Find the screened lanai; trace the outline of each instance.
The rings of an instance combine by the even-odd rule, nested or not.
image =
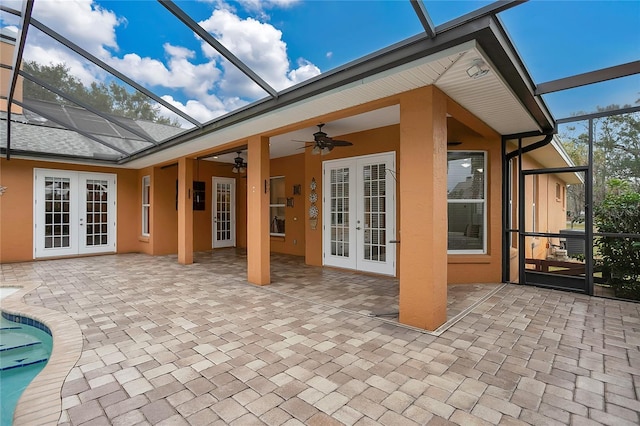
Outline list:
[[[216,131],[268,111],[280,109],[299,100],[402,63],[403,46],[422,45],[424,49],[442,49],[440,41],[469,37],[469,24],[490,17],[503,27],[503,34],[522,57],[521,68],[531,76],[529,83],[533,96],[520,102],[537,102],[549,113],[547,126],[555,120],[612,106],[634,107],[640,85],[637,36],[633,31],[639,20],[638,2],[590,2],[581,6],[583,22],[574,18],[572,4],[534,1],[474,2],[404,1],[380,2],[356,2],[354,14],[342,14],[340,2],[309,2],[282,10],[279,23],[269,22],[269,1],[259,10],[242,10],[242,3],[231,2],[217,9],[204,2],[177,1],[113,2],[81,2],[73,6],[60,1],[3,1],[0,16],[3,40],[16,44],[15,55],[3,54],[2,67],[12,73],[4,83],[2,97],[10,106],[3,124],[14,123],[14,138],[9,137],[12,125],[3,137],[2,148],[3,155],[50,155],[118,164],[124,164],[203,134]],[[78,132],[69,144],[42,141],[25,141],[20,138],[20,122]],[[345,40],[344,46],[336,45],[333,37],[314,36],[307,45],[300,45],[295,36],[306,28],[318,28]],[[55,67],[66,70],[69,84],[57,88]],[[539,122],[512,133],[553,131]],[[117,92],[122,97],[117,105],[104,102],[98,95]],[[261,30],[265,35],[261,44],[247,45]],[[384,10],[392,8],[398,19],[385,19]],[[299,147],[291,144],[281,149],[292,151]],[[18,100],[15,90],[21,90],[25,95]],[[499,66],[498,59],[486,67]],[[527,18],[536,15],[542,22]],[[584,27],[600,30],[585,32]],[[90,87],[96,85],[93,97]]]
[[[3,2],[0,8],[2,32],[2,120],[0,147],[4,159],[36,159],[133,169],[159,165],[170,168],[182,156],[232,163],[238,158],[247,161],[247,146],[236,142],[248,135],[265,134],[269,139],[269,156],[272,160],[300,153],[311,142],[320,118],[431,84],[500,135],[503,141],[502,278],[592,294],[599,288],[589,276],[604,279],[593,258],[594,236],[586,232],[577,237],[569,231],[594,228],[593,216],[587,213],[593,202],[593,186],[604,188],[612,177],[637,183],[638,135],[628,131],[638,121],[640,89],[640,41],[635,30],[640,24],[639,2],[593,2],[577,3],[537,1],[463,2],[426,1],[294,2],[285,8],[276,2],[108,1],[62,2],[37,0]],[[558,199],[572,198],[571,215],[561,229],[539,228],[540,214],[513,188],[532,188],[546,170],[527,169],[519,160],[524,155],[542,155],[551,145],[567,155],[563,169],[546,166],[549,172],[566,175],[573,188],[560,189]],[[400,122],[398,108],[384,104],[378,109],[333,120],[324,128],[332,135],[350,134]],[[546,262],[561,251],[582,256],[581,285],[555,283],[556,271],[574,270]],[[594,163],[599,156],[628,165],[620,174],[610,170],[594,175]],[[609,155],[594,147],[599,129],[608,132],[610,144]],[[623,127],[610,130],[606,117],[622,117]],[[570,253],[576,238],[586,247],[581,253]],[[623,237],[636,241],[638,232],[626,230]],[[543,283],[531,274],[544,274]],[[605,190],[595,199],[604,200]]]

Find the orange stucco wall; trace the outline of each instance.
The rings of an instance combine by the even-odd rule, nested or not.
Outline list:
[[[141,205],[142,178],[147,175],[151,177],[150,236],[144,237],[141,233],[141,221],[137,226],[137,237],[140,242],[140,251],[154,255],[176,254],[178,250],[178,214],[176,208],[176,182],[178,178],[178,165],[166,165],[161,167],[149,167],[137,171],[138,185],[137,205]],[[204,251],[212,249],[212,216],[213,198],[212,177],[230,177],[236,179],[236,246],[246,248],[247,244],[247,182],[246,175],[232,173],[231,164],[205,160],[195,160],[193,166],[193,180],[205,182],[205,210],[193,210],[193,251]],[[304,230],[301,219],[304,207],[303,195],[294,197],[294,208],[287,208],[287,236],[283,238],[272,238],[272,251],[297,255],[304,255]],[[302,184],[304,177],[304,168],[299,166],[302,159],[301,155],[271,160],[272,176],[287,175],[287,196],[293,196],[293,182]],[[294,222],[294,217],[299,219]],[[293,244],[294,239],[298,240]]]
[[[247,278],[250,283],[258,285],[266,285],[271,282],[270,273],[270,195],[268,189],[270,176],[269,139],[263,136],[252,136],[247,140],[248,150],[248,157],[247,161],[250,166],[247,171],[247,208],[249,219],[247,223]]]
[[[400,216],[400,237],[402,249],[400,260],[401,273],[399,291],[399,322],[423,329],[434,330],[446,321],[447,289],[446,251],[447,247],[447,121],[446,98],[442,92],[434,87],[428,87],[405,94],[400,101],[400,166],[397,174],[404,176],[400,188],[400,200],[402,208]]]
[[[305,256],[305,194],[308,193],[304,190],[305,184],[305,180],[304,157],[305,153],[270,160],[270,176],[284,176],[285,182],[285,192],[284,194],[286,198],[293,198],[293,207],[285,207],[285,237],[271,237],[271,251],[281,253],[301,256]],[[301,195],[294,195],[293,192],[294,185],[300,185],[302,190]]]
[[[143,175],[151,176],[150,237],[142,237],[141,232],[141,222],[138,227],[137,233],[141,246],[141,251],[155,255],[175,254],[178,250],[178,213],[176,207],[176,182],[178,178],[178,165],[168,165],[160,167],[149,167],[138,171],[138,184],[141,189]],[[213,198],[212,177],[230,177],[236,179],[236,188],[237,246],[246,248],[246,177],[232,173],[230,164],[204,160],[195,160],[193,166],[193,180],[205,182],[205,210],[193,210],[193,251],[204,251],[212,249],[212,214]],[[141,193],[138,193],[138,205],[141,205]]]
[[[117,174],[117,253],[123,253],[140,251],[139,232],[139,220],[132,219],[141,217],[138,201],[139,194],[138,175],[137,171],[121,169],[26,160],[16,159],[7,160],[3,158],[0,161],[0,182],[8,189],[0,199],[0,262],[4,263],[9,262],[28,261],[33,259],[33,212],[34,168],[56,169],[91,172],[112,173]]]
[[[178,213],[176,209],[176,181],[178,177],[178,165],[164,165],[135,170],[69,165],[48,162],[17,160],[2,161],[1,183],[10,188],[0,200],[1,227],[0,232],[0,261],[30,260],[33,252],[32,209],[34,167],[66,169],[88,171],[112,172],[118,174],[118,252],[138,251],[156,255],[178,253]],[[401,239],[400,183],[403,175],[400,163],[400,124],[350,134],[330,136],[354,142],[353,146],[336,148],[327,156],[312,156],[309,150],[297,155],[270,160],[269,167],[270,176],[285,176],[286,196],[294,198],[294,207],[286,208],[286,237],[270,237],[271,251],[305,256],[306,264],[322,266],[322,239],[321,224],[315,231],[310,228],[307,212],[310,204],[308,197],[310,180],[314,177],[318,183],[317,192],[322,201],[322,161],[392,151],[396,153],[397,239]],[[487,205],[488,224],[487,235],[487,253],[480,255],[447,255],[447,283],[499,282],[501,278],[501,166],[500,137],[471,114],[447,98],[446,138],[450,141],[459,141],[463,143],[450,149],[487,151],[488,157],[486,176],[488,188]],[[231,165],[202,160],[193,160],[193,180],[206,182],[206,210],[193,212],[193,251],[211,250],[212,177],[217,175],[236,178],[236,242],[239,247],[247,247],[247,177],[231,173]],[[144,175],[151,175],[151,200],[150,237],[141,236],[141,182]],[[545,225],[550,230],[563,226],[562,220],[554,217]],[[302,195],[293,195],[293,185],[302,185]],[[550,196],[555,197],[555,182],[549,180]],[[399,245],[397,255],[398,263],[402,260]],[[405,189],[411,189],[412,181],[406,183]],[[385,105],[400,101],[401,96]],[[396,269],[400,275],[400,263]]]
[[[399,146],[399,125],[393,125],[345,135],[332,135],[333,137],[350,141],[354,145],[345,147],[336,148],[327,155],[323,156],[311,154],[309,148],[305,153],[305,179],[303,185],[305,213],[306,241],[305,255],[307,264],[321,266],[322,262],[322,211],[320,202],[316,203],[319,209],[318,226],[314,231],[310,227],[307,213],[310,207],[310,202],[307,196],[310,190],[309,188],[312,178],[316,179],[317,185],[318,200],[322,200],[322,161],[393,151],[397,153]],[[399,217],[399,206],[398,197],[396,197],[397,202],[396,206],[397,210],[396,217]],[[395,184],[399,185],[399,173]],[[399,251],[396,257],[399,258]]]
[[[487,155],[487,168],[485,172],[487,189],[487,254],[448,254],[448,283],[453,284],[501,282],[501,274],[502,202],[501,138],[496,134],[492,139],[482,136],[463,124],[454,117],[448,120],[448,140],[462,142],[461,144],[451,148],[451,150],[474,151],[485,151]]]
[[[151,231],[154,223],[154,220],[152,211],[154,203],[154,196],[153,192],[154,184],[154,169],[150,167],[138,170],[137,176],[140,188],[137,195],[137,205],[142,206],[142,180],[144,176],[150,176],[150,211],[149,236],[142,236],[142,222],[140,219],[137,232],[140,243],[140,251],[147,254],[153,254],[154,235]]]
[[[459,255],[453,254],[448,256],[448,283],[453,284],[468,283],[501,282],[501,232],[502,228],[501,207],[501,141],[499,135],[476,121],[468,112],[455,108],[452,112],[456,115],[447,119],[447,139],[451,141],[460,141],[464,143],[450,149],[487,151],[488,159],[487,184],[488,200],[487,212],[488,218],[488,231],[487,254],[479,255]],[[305,182],[303,189],[305,196],[305,215],[310,204],[306,196],[311,178],[315,178],[318,183],[318,195],[322,200],[322,189],[321,180],[323,160],[351,157],[382,152],[394,151],[398,160],[400,133],[400,125],[394,125],[336,137],[354,142],[353,146],[336,149],[326,156],[315,156],[307,152],[305,156]],[[305,255],[307,264],[322,266],[322,233],[319,227],[313,231],[306,222],[306,242]],[[397,190],[402,178],[402,171],[397,159]],[[401,269],[401,244],[397,247],[398,275]],[[400,199],[398,195],[396,216],[400,218]],[[398,218],[397,228],[400,232],[403,227]],[[322,223],[321,210],[318,223]]]

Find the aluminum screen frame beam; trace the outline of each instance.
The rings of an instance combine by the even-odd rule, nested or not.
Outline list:
[[[640,112],[640,106],[632,106],[623,108],[592,113],[575,116],[568,117],[556,120],[556,124],[562,124],[574,122],[578,121],[582,121],[600,118],[616,115],[626,114]]]
[[[31,19],[31,24],[36,28],[44,33],[94,64],[118,78],[136,89],[160,104],[174,113],[195,125],[196,127],[201,128],[203,124],[169,103],[133,80],[98,58],[70,40],[56,32],[42,23],[35,19]]]
[[[143,134],[137,130],[132,128],[125,124],[114,120],[112,116],[100,111],[88,104],[72,97],[68,95],[44,81],[22,70],[18,73],[28,80],[43,87],[48,90],[65,99],[78,105],[88,111],[98,116],[115,125],[132,133],[141,138],[141,139],[154,145],[158,145],[158,142],[154,140],[148,135]],[[76,127],[69,130],[76,130]]]
[[[17,46],[14,50],[7,98],[7,122],[6,145],[6,159],[10,161],[11,153],[11,113],[19,71],[20,65],[22,62],[22,58],[27,35],[31,20],[34,0],[23,1],[23,6],[21,14],[21,30],[18,35],[16,42]]]
[[[499,0],[454,19],[436,27],[436,34],[456,27],[461,26],[486,16],[494,16],[499,13],[524,3],[528,2],[528,0]]]
[[[26,105],[21,102],[14,100],[14,103],[22,107],[23,108],[34,112],[50,121],[54,122],[62,126],[66,130],[75,132],[85,137],[109,148],[115,151],[120,152],[124,157],[131,155],[124,150],[106,142],[87,132],[77,129],[68,129],[67,125],[56,118],[38,109],[31,106]]]
[[[158,0],[164,7],[190,29],[228,60],[255,83],[259,86],[274,98],[278,98],[278,92],[259,76],[249,67],[225,47],[208,32],[201,27],[195,20],[181,9],[171,0]]]
[[[410,0],[412,6],[426,33],[428,37],[432,38],[436,36],[436,30],[434,25],[429,15],[426,7],[423,0]]]
[[[638,74],[640,74],[640,61],[636,61],[580,74],[543,83],[537,85],[535,95],[541,95],[565,90],[583,86]]]
[[[490,13],[484,13],[471,20],[442,31],[438,30],[438,37],[430,38],[423,33],[392,45],[281,91],[277,99],[266,99],[255,102],[216,119],[201,129],[188,131],[160,145],[148,148],[119,161],[120,166],[127,163],[205,135],[241,123],[245,121],[330,91],[339,89],[350,84],[467,42],[474,40],[491,61],[498,66],[505,80],[515,95],[529,112],[543,134],[555,130],[555,124],[548,109],[542,100],[533,93],[534,84],[522,64],[512,59],[518,54],[498,19]],[[507,4],[512,7],[523,2],[514,1]],[[499,2],[502,10],[505,6],[504,2]]]

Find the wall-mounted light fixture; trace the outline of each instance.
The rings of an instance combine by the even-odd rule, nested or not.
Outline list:
[[[482,77],[488,74],[489,70],[488,66],[483,60],[479,59],[474,59],[471,65],[466,71],[469,77],[473,79],[477,79]]]

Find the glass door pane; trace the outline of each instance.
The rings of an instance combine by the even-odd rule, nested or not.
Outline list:
[[[395,165],[394,153],[385,153],[324,162],[324,178],[323,185],[324,201],[323,206],[324,240],[324,264],[380,274],[395,275],[395,247],[391,241],[395,238],[395,181],[387,179],[393,176]]]
[[[214,203],[212,211],[213,219],[213,246],[214,248],[235,246],[235,180],[231,178],[213,178],[214,198],[213,196]]]
[[[349,184],[349,178],[350,170],[347,166],[346,168],[338,168],[330,170],[330,179],[329,183],[330,193],[330,227],[331,231],[330,246],[330,251],[332,256],[349,257],[350,233]]]
[[[77,254],[78,246],[78,194],[76,173],[62,170],[34,169],[35,188],[34,201],[34,231],[35,235],[34,258],[65,256]]]
[[[115,207],[115,175],[100,173],[78,173],[80,209],[78,225],[79,231],[79,253],[96,253],[115,252],[115,224],[116,220]]]
[[[364,240],[363,238],[364,259],[370,261],[375,261],[386,262],[386,180],[385,163],[380,164],[364,165],[362,172],[362,177],[364,188],[364,207],[363,211],[364,219]]]
[[[108,181],[104,180],[99,180],[87,179],[85,183],[86,208],[85,219],[86,224],[85,241],[87,246],[106,246],[108,243],[108,204],[109,200],[108,193]]]
[[[44,214],[45,218],[44,233],[44,248],[68,248],[71,246],[70,233],[70,198],[71,182],[69,178],[55,177],[45,177],[45,197]]]

